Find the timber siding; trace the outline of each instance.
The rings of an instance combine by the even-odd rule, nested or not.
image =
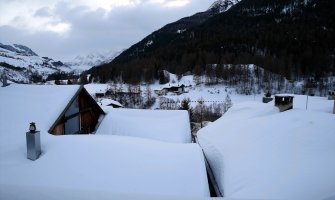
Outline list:
[[[88,134],[94,132],[98,123],[100,116],[105,114],[104,112],[91,96],[89,94],[83,86],[81,86],[68,103],[57,119],[51,127],[48,132],[54,135],[75,134]],[[78,129],[75,131],[69,132],[66,128],[68,124],[66,123],[72,123],[74,120],[74,129]],[[71,110],[74,105],[78,108],[75,112],[71,112],[71,114],[67,114]]]

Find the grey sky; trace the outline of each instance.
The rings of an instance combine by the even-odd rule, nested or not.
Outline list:
[[[98,0],[94,1],[90,0],[73,0],[69,1],[61,0],[0,0],[0,42],[5,43],[16,43],[25,45],[31,48],[41,56],[46,56],[61,60],[68,60],[78,55],[84,55],[93,52],[116,52],[124,49],[137,42],[152,32],[169,23],[201,11],[205,11],[215,0]]]

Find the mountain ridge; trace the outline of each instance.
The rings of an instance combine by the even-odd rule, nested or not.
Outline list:
[[[46,80],[50,75],[50,78],[54,77],[57,74],[67,74],[72,75],[77,74],[76,77],[83,71],[87,70],[94,66],[109,62],[118,54],[116,53],[91,53],[87,55],[83,56],[78,56],[71,61],[57,61],[51,58],[47,57],[41,57],[30,48],[24,45],[20,44],[8,44],[0,43],[0,74],[6,73],[8,79],[14,82],[20,82],[24,83],[35,82],[40,82]]]
[[[199,12],[193,15],[186,17],[180,19],[174,22],[168,24],[150,34],[140,41],[127,49],[114,59],[119,60],[117,59],[125,54],[133,55],[135,56],[145,51],[151,51],[155,50],[157,45],[155,41],[160,41],[160,45],[167,45],[171,40],[173,41],[176,36],[195,26],[200,25],[208,19],[218,14],[226,11],[230,9],[230,8],[241,0],[216,0],[205,12]]]
[[[312,76],[319,81],[321,77],[326,77],[335,73],[334,67],[335,27],[334,23],[335,15],[335,2],[328,0],[317,1],[313,0],[242,0],[227,11],[208,18],[206,21],[188,28],[176,34],[169,35],[165,32],[158,37],[158,33],[173,23],[167,25],[151,34],[140,42],[132,46],[117,57],[110,63],[94,68],[89,71],[96,78],[113,80],[122,74],[123,80],[132,82],[147,81],[157,78],[157,72],[163,69],[177,74],[181,74],[190,71],[196,74],[206,74],[206,64],[247,64],[252,63],[284,76],[291,80],[299,79]],[[135,79],[132,74],[142,74]],[[176,21],[181,22],[187,18]],[[149,40],[154,36],[154,40]],[[144,48],[146,44],[150,46]],[[176,31],[175,27],[172,31]]]

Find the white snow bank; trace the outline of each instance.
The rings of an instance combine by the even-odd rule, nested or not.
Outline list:
[[[319,97],[309,97],[308,111],[306,111],[306,96],[294,96],[294,109],[280,113],[273,103],[265,104],[254,102],[248,102],[237,104],[220,119],[201,130],[198,134],[198,139],[213,170],[220,189],[225,197],[234,198],[265,199],[321,199],[334,196],[335,180],[335,115],[331,113],[333,102]]]
[[[197,144],[176,144],[136,138],[107,135],[84,135],[54,136],[47,133],[47,131],[80,86],[38,86],[14,84],[4,88],[0,88],[0,199],[72,199],[106,199],[143,198],[150,197],[169,198],[200,198],[209,196],[207,179],[202,151]],[[26,138],[25,134],[31,121],[36,122],[38,128],[41,132],[42,155],[37,161],[31,161],[26,158]]]
[[[145,138],[158,140],[167,142],[186,143],[191,143],[191,132],[190,128],[189,117],[187,111],[177,110],[172,111],[170,110],[150,110],[128,109],[118,109],[104,108],[107,114],[101,124],[96,134],[107,134],[129,136]]]
[[[33,192],[37,192],[38,199],[71,199],[72,195],[78,194],[80,198],[95,199],[103,194],[110,195],[109,197],[127,195],[136,195],[182,197],[205,197],[209,195],[206,174],[201,149],[195,144],[177,144],[160,142],[135,138],[116,136],[88,135],[74,136],[46,137],[43,131],[42,143],[49,139],[48,144],[43,147],[43,154],[39,159],[33,162],[25,159],[24,144],[16,147],[16,157],[21,158],[19,163],[6,163],[7,157],[1,157],[0,172],[0,198],[5,199],[16,198],[14,191],[24,192],[22,198],[37,195]]]

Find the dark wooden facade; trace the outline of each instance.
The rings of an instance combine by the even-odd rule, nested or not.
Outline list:
[[[280,112],[283,112],[287,110],[293,109],[293,102],[294,96],[284,95],[276,95],[275,98],[275,106],[279,108]]]
[[[333,91],[329,91],[328,94],[328,100],[335,100],[335,90]]]
[[[52,126],[49,130],[49,133],[56,135],[82,134],[88,134],[94,132],[98,123],[100,118],[105,114],[100,107],[90,95],[82,85],[79,89],[69,102],[68,104]]]

